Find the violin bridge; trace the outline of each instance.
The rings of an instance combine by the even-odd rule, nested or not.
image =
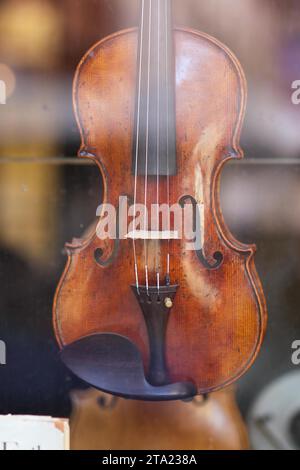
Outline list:
[[[178,231],[155,231],[135,230],[137,231],[132,231],[128,233],[125,237],[126,239],[139,240],[178,240],[180,239]]]

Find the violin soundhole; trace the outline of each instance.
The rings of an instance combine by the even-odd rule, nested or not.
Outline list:
[[[117,240],[113,240],[113,247],[112,252],[108,259],[104,259],[105,255],[105,250],[102,248],[97,248],[94,252],[94,258],[97,264],[102,267],[104,268],[109,266],[116,259],[118,252],[120,243],[118,239]]]
[[[223,254],[222,253],[218,251],[213,254],[213,258],[215,261],[215,263],[210,263],[205,256],[203,251],[202,249],[200,250],[196,250],[196,253],[198,258],[205,268],[210,270],[217,269],[222,265],[224,258]]]
[[[198,258],[201,263],[206,269],[213,270],[218,269],[222,264],[224,260],[223,254],[219,251],[213,252],[212,259],[216,261],[211,263],[205,255],[203,248],[195,249]],[[194,197],[189,195],[184,195],[179,201],[179,205],[183,208],[186,203],[189,202],[193,205],[193,229],[194,233],[198,233],[201,229],[201,214],[199,209],[198,204]]]

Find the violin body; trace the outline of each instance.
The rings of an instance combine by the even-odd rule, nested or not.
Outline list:
[[[260,282],[254,264],[255,246],[242,244],[234,238],[226,226],[222,216],[219,199],[220,176],[223,165],[229,160],[243,158],[239,140],[246,102],[246,85],[243,72],[237,60],[229,50],[219,42],[205,34],[185,29],[174,29],[175,68],[176,138],[177,172],[170,179],[170,203],[174,204],[187,195],[203,206],[203,222],[204,240],[200,259],[196,250],[186,250],[183,240],[172,240],[170,244],[171,260],[170,274],[173,283],[179,286],[164,333],[164,358],[169,382],[190,381],[195,385],[198,394],[206,394],[226,386],[240,377],[253,363],[261,346],[266,325],[266,306]],[[134,198],[134,176],[132,172],[132,152],[136,105],[138,29],[130,29],[111,35],[91,48],[78,66],[74,84],[74,107],[82,139],[79,157],[92,159],[98,166],[103,180],[104,202],[118,207],[120,194]],[[83,338],[99,333],[119,335],[129,339],[141,353],[145,375],[149,375],[150,361],[149,331],[131,286],[135,283],[131,240],[100,240],[95,232],[87,239],[67,244],[68,261],[56,293],[54,305],[54,327],[59,345],[63,348]],[[156,285],[156,273],[153,261],[157,244],[151,240],[147,245],[149,264],[149,284]],[[143,269],[145,244],[137,239],[136,254],[141,285],[147,282]],[[156,201],[156,180],[150,178],[148,184],[148,204]],[[167,244],[161,241],[159,251],[162,269],[166,268]],[[165,178],[161,178],[160,192],[163,200],[167,184]],[[137,198],[143,200],[143,183],[137,187]]]

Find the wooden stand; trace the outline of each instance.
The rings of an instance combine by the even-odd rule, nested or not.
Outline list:
[[[93,389],[82,391],[76,391],[72,393],[73,411],[71,418],[71,449],[76,450],[187,450],[246,450],[249,446],[247,432],[241,416],[235,401],[234,390],[230,388],[213,394],[205,401],[200,398],[195,399],[188,404],[180,401],[152,403],[119,399]]]

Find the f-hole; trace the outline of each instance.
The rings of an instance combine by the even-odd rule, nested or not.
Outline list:
[[[223,262],[224,258],[223,254],[221,252],[217,251],[212,254],[212,257],[215,261],[215,263],[210,263],[204,253],[203,248],[199,249],[200,250],[195,250],[198,258],[205,268],[211,270],[219,268]],[[183,209],[187,202],[192,203],[193,207],[193,230],[196,234],[197,226],[197,218],[200,219],[201,215],[198,206],[197,202],[194,197],[189,195],[185,195],[179,200],[179,204]]]

